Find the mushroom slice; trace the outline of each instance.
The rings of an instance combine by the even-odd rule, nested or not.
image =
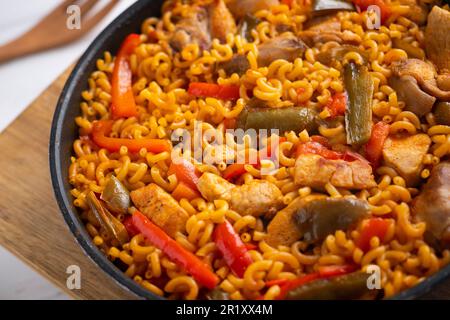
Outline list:
[[[436,100],[436,98],[432,96],[421,90],[415,78],[411,76],[393,76],[389,78],[389,85],[396,91],[398,99],[406,104],[405,110],[410,111],[414,113],[420,117],[431,111],[432,108]]]
[[[279,5],[280,2],[277,0],[230,0],[227,4],[234,16],[239,19],[248,14],[252,14],[260,10],[264,10],[269,9],[273,6]]]
[[[416,58],[403,60],[393,62],[391,67],[395,75],[399,76],[403,76],[408,75],[414,77],[419,85],[424,91],[433,96],[441,100],[450,101],[450,91],[443,91],[438,87],[436,77],[437,77],[437,73],[434,66],[430,63],[417,59]]]

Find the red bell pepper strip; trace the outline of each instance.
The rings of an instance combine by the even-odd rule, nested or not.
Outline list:
[[[317,142],[321,144],[325,147],[329,149],[331,149],[331,146],[328,139],[325,137],[318,135],[314,135],[310,137],[310,140],[314,142]]]
[[[389,130],[390,126],[384,122],[381,121],[373,125],[370,139],[365,146],[365,154],[367,159],[372,165],[375,169],[379,166],[382,154],[382,151],[384,143],[389,134]]]
[[[272,143],[268,143],[265,149],[266,151],[267,156],[270,158],[272,157]],[[278,147],[280,143],[287,141],[287,138],[285,137],[279,137],[278,140],[278,144],[275,146]],[[264,159],[263,154],[264,149],[263,149],[259,151],[259,158]]]
[[[352,0],[352,2],[356,5],[359,10],[359,12],[364,11],[366,11],[369,6],[374,5],[379,7],[381,16],[380,19],[382,24],[383,22],[383,25],[390,16],[392,12],[391,8],[383,1],[385,0]]]
[[[218,225],[215,229],[213,233],[213,239],[217,247],[222,254],[225,261],[230,268],[238,277],[242,278],[248,266],[253,262],[249,254],[245,245],[239,236],[235,231],[232,225],[226,220],[226,221]]]
[[[137,34],[130,34],[124,41],[121,46],[115,59],[112,80],[112,99],[111,110],[113,118],[128,117],[137,116],[137,110],[132,87],[132,74],[129,60],[129,56],[133,53],[135,49],[140,43],[140,36]]]
[[[235,129],[236,127],[237,119],[235,118],[226,118],[226,120],[225,118],[223,122],[224,124],[225,130],[228,129]]]
[[[160,139],[144,138],[136,139],[114,138],[106,136],[110,133],[113,124],[113,120],[100,120],[94,122],[92,128],[91,136],[94,143],[101,148],[104,148],[111,152],[115,152],[119,151],[122,146],[126,146],[130,152],[139,152],[140,149],[144,148],[151,152],[158,153],[166,151],[170,151],[171,147],[170,143],[166,140]]]
[[[284,299],[290,290],[292,290],[300,286],[318,279],[325,279],[353,272],[358,268],[354,265],[343,265],[341,266],[323,266],[319,267],[318,272],[312,273],[292,280],[288,280],[285,282],[280,281],[280,294],[277,298],[277,300]]]
[[[265,283],[267,287],[270,287],[274,285],[278,285],[281,286],[286,284],[286,283],[290,281],[289,279],[273,279],[275,280],[270,280]]]
[[[278,297],[275,299],[280,300],[281,300],[285,298],[289,291],[298,287],[305,284],[320,278],[320,276],[318,272],[314,273],[313,273],[291,280],[290,280],[285,283],[280,285],[280,293]]]
[[[303,143],[298,146],[296,151],[296,155],[297,157],[303,154],[316,154],[321,156],[327,159],[333,159],[331,160],[341,159],[343,156],[343,154],[335,151],[330,150],[318,142],[311,141],[309,142]]]
[[[385,237],[389,227],[389,223],[386,219],[378,218],[372,218],[364,225],[362,229],[359,237],[356,242],[357,247],[366,252],[370,250],[370,242],[373,237],[378,237],[382,242]]]
[[[183,198],[184,198],[190,201],[197,198],[201,197],[199,193],[194,189],[193,189],[188,185],[182,181],[179,181],[179,182],[175,189],[171,193],[174,198],[179,201]]]
[[[134,237],[136,235],[140,233],[138,229],[134,226],[132,221],[132,217],[133,216],[129,215],[127,216],[126,216],[122,223],[123,223],[130,237]]]
[[[217,275],[212,272],[208,266],[192,253],[188,251],[171,238],[161,229],[152,222],[143,214],[136,210],[132,216],[133,225],[140,231],[148,241],[163,252],[167,257],[178,265],[183,267],[185,271],[192,275],[197,282],[209,289],[212,289],[217,286],[219,279]]]
[[[198,191],[197,185],[200,175],[200,174],[194,165],[190,161],[183,159],[178,159],[178,163],[172,162],[169,168],[168,174],[176,173],[175,174],[178,180],[183,182],[187,185],[193,190]]]
[[[222,176],[225,179],[230,181],[240,176],[246,172],[245,165],[246,164],[242,164],[236,163],[237,164],[232,164],[230,165],[223,171]]]
[[[258,248],[258,246],[256,244],[252,243],[248,242],[250,243],[245,243],[245,248],[246,246],[247,250],[254,250]]]
[[[341,159],[350,162],[357,160],[368,162],[363,156],[358,153],[348,150],[341,152],[334,151],[329,149],[326,145],[330,146],[329,145],[328,140],[323,141],[320,136],[313,136],[309,142],[303,143],[298,146],[296,150],[296,157],[297,157],[303,154],[316,154],[328,159],[332,160],[336,160]]]
[[[336,265],[320,266],[319,265],[318,270],[320,277],[329,277],[346,274],[349,273],[356,271],[358,267],[356,265],[352,264],[347,264],[345,265]]]
[[[235,85],[223,85],[208,83],[198,82],[194,82],[189,84],[188,93],[194,96],[199,97],[211,97],[226,100],[235,100],[239,99],[240,95],[240,90],[239,86]]]
[[[346,161],[351,162],[357,160],[359,160],[368,163],[368,160],[366,159],[360,154],[356,152],[349,150],[345,150],[342,155],[342,159]]]
[[[345,93],[335,93],[330,99],[325,107],[326,108],[328,109],[330,113],[332,118],[334,118],[338,116],[344,115],[345,113],[347,101],[347,97]]]

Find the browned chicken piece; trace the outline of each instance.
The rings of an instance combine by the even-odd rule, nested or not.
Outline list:
[[[234,19],[232,15],[225,4],[223,0],[215,0],[209,7],[211,32],[212,38],[216,38],[225,43],[227,34],[235,34],[237,30],[237,27]]]
[[[239,19],[248,14],[252,14],[260,10],[270,9],[272,6],[279,5],[279,0],[232,0],[227,3],[227,7],[228,6],[235,17]]]
[[[273,216],[282,204],[282,193],[276,185],[268,181],[254,180],[251,183],[236,187],[231,190],[231,196],[230,205],[233,210],[245,215],[261,216],[259,215]]]
[[[450,73],[445,73],[437,76],[437,86],[442,90],[446,91],[450,91]]]
[[[395,76],[389,77],[389,85],[395,90],[397,94],[398,100],[405,102],[405,110],[410,111],[414,113],[419,117],[423,116],[431,111],[434,104],[436,100],[436,98],[428,94],[421,89],[417,83],[416,79],[411,76],[406,75],[401,77]]]
[[[417,82],[422,89],[429,94],[435,97],[445,101],[450,101],[450,91],[445,91],[440,89],[437,85],[436,76],[437,78],[437,73],[434,66],[430,63],[417,59],[405,59],[407,60],[396,61],[391,65],[394,75],[399,77],[406,76],[411,76],[416,79]]]
[[[427,233],[429,232],[440,242],[439,244],[444,248],[450,248],[450,162],[442,162],[434,167],[427,182],[423,187],[419,196],[414,201],[412,209],[417,220],[426,222]]]
[[[420,26],[425,24],[427,20],[428,8],[423,4],[416,0],[400,0],[400,4],[404,5],[408,5],[409,9],[406,14],[406,17]]]
[[[272,214],[282,205],[282,195],[280,190],[272,183],[267,181],[255,180],[248,184],[237,186],[231,183],[219,176],[211,173],[204,173],[199,179],[197,186],[203,197],[209,201],[213,201],[219,199],[227,200],[230,204],[230,208],[235,211],[244,215],[250,215],[259,216],[265,214]]]
[[[427,134],[417,134],[410,136],[388,137],[385,142],[383,148],[383,157],[386,164],[393,167],[405,180],[407,186],[411,187],[417,185],[420,181],[420,173],[423,167],[422,161],[428,150],[431,143],[431,140]]]
[[[377,186],[372,173],[372,168],[369,163],[362,160],[349,161],[339,160],[330,160],[314,154],[305,154],[298,157],[295,164],[295,183],[302,186],[308,186],[322,190],[326,183],[330,183],[336,187],[341,187],[351,189],[363,189]]]
[[[450,12],[435,5],[428,16],[427,25],[425,31],[425,45],[427,56],[437,67],[440,73],[450,73]]]
[[[231,190],[237,186],[231,183],[219,176],[215,174],[206,172],[200,177],[197,185],[198,189],[204,198],[211,202],[217,199],[223,199],[229,201],[231,197]]]
[[[189,11],[186,17],[182,18],[175,26],[175,30],[170,39],[170,44],[175,50],[180,51],[189,44],[197,43],[202,50],[210,48],[211,42],[211,37],[209,27],[209,18],[208,11],[205,7],[193,6]]]
[[[180,19],[175,26],[175,30],[172,35],[170,41],[171,46],[177,51],[181,51],[186,45],[194,43],[199,45],[202,50],[211,48],[212,38],[217,38],[222,42],[226,41],[226,35],[229,33],[235,34],[237,30],[235,20],[225,4],[223,0],[216,0],[207,6],[194,6],[188,11],[187,16]]]
[[[268,244],[274,247],[281,245],[289,246],[296,241],[300,239],[301,233],[297,224],[294,220],[294,216],[297,211],[311,201],[319,199],[324,199],[325,195],[309,195],[309,196],[294,199],[287,207],[278,212],[268,225],[265,240]]]
[[[164,230],[169,236],[174,237],[177,232],[184,232],[186,222],[189,216],[187,212],[183,209],[173,197],[156,184],[152,183],[151,184],[131,192],[130,195],[133,202],[136,207],[153,222]]]
[[[285,33],[281,35],[273,38],[263,43],[258,46],[258,66],[268,66],[272,62],[278,59],[281,59],[289,61],[293,61],[297,58],[301,57],[304,52],[306,51],[307,47],[304,43],[292,34],[290,33]]]

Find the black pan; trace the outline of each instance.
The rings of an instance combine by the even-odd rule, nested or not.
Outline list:
[[[111,23],[94,41],[79,60],[66,83],[58,102],[52,123],[49,149],[51,178],[57,202],[64,218],[74,236],[86,254],[115,281],[141,298],[152,299],[162,299],[141,287],[110,262],[102,252],[94,245],[81,220],[72,202],[72,197],[69,192],[71,188],[68,182],[68,170],[72,153],[72,143],[77,137],[77,130],[74,120],[80,113],[81,92],[87,88],[87,81],[89,76],[96,68],[96,60],[102,57],[104,51],[109,51],[114,54],[117,50],[122,40],[130,33],[140,31],[141,23],[149,16],[160,16],[162,0],[141,0],[130,7]],[[414,299],[423,295],[450,276],[450,265],[428,278],[420,284],[395,296],[394,299]]]

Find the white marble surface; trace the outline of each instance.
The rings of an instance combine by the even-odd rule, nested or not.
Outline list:
[[[0,246],[0,300],[19,299],[50,299],[52,300],[71,299],[63,293],[34,271],[5,249]]]
[[[64,47],[51,50],[22,58],[0,65],[0,132],[20,114],[57,76],[79,57],[98,33],[120,13],[136,0],[121,0],[102,22],[86,36],[80,40]],[[0,299],[67,299],[68,297],[6,250],[0,246]],[[0,0],[0,45],[18,36],[36,23],[42,17],[63,0]],[[98,8],[105,4],[108,0],[99,0]]]

